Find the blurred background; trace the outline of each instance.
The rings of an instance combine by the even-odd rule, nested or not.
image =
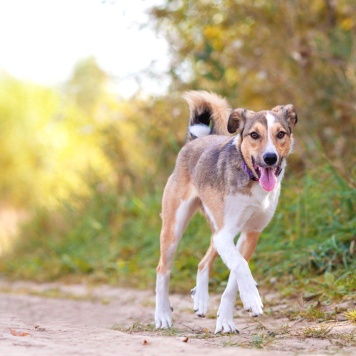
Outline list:
[[[40,0],[3,0],[0,4],[0,198],[0,273],[3,278],[49,281],[108,283],[145,288],[153,288],[159,254],[160,206],[163,188],[174,166],[176,155],[184,143],[189,110],[181,97],[184,91],[194,89],[213,91],[227,98],[232,106],[257,110],[268,109],[281,104],[294,103],[300,119],[295,131],[296,145],[289,162],[279,206],[272,223],[264,231],[251,265],[256,279],[264,286],[275,285],[288,295],[304,288],[312,293],[324,286],[331,296],[338,297],[356,292],[356,183],[355,178],[356,132],[356,3],[352,0],[279,1],[211,0],[191,1],[185,0],[129,1],[101,0],[50,1]],[[192,221],[181,243],[174,266],[172,290],[188,292],[187,284],[194,286],[196,267],[209,244],[210,231],[203,218],[197,215]],[[229,271],[218,259],[210,282],[214,291],[223,288]]]

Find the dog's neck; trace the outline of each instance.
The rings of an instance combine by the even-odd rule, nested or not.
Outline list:
[[[244,161],[243,163],[242,161],[242,167],[245,172],[249,175],[250,179],[254,181],[258,181],[258,178],[255,177],[252,172],[247,166]]]

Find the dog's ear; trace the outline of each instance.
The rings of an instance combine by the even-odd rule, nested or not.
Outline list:
[[[229,117],[227,127],[229,133],[236,133],[241,132],[246,122],[254,112],[252,111],[247,110],[245,109],[239,108],[233,110]]]
[[[298,122],[298,118],[297,113],[294,106],[291,104],[286,104],[288,105],[281,106],[277,106],[272,109],[272,111],[277,113],[278,114],[283,116],[283,117],[287,122],[291,130],[292,131],[294,127],[297,123]]]
[[[287,104],[289,105],[284,106],[283,113],[284,111],[284,116],[292,130],[297,123],[298,121],[297,111],[296,113],[295,107],[291,104]]]

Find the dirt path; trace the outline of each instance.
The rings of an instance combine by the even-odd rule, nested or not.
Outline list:
[[[154,304],[154,294],[150,291],[141,291],[103,286],[92,288],[83,285],[65,286],[57,284],[8,283],[0,282],[0,355],[156,355],[160,354],[215,355],[222,352],[226,355],[236,355],[239,350],[245,355],[288,355],[292,354],[307,355],[313,354],[320,355],[342,352],[349,354],[356,354],[356,326],[345,319],[341,314],[333,311],[348,307],[355,308],[351,301],[325,307],[324,320],[307,321],[314,318],[310,311],[316,311],[309,306],[300,307],[297,301],[280,300],[277,295],[265,295],[265,316],[255,320],[238,307],[235,316],[240,335],[214,336],[215,317],[219,296],[212,296],[211,301],[210,314],[204,319],[197,318],[192,311],[192,304],[190,296],[174,295],[171,300],[174,307],[174,329],[166,331],[155,331],[152,325]]]

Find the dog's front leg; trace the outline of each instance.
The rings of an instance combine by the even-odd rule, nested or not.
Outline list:
[[[229,277],[227,286],[221,298],[221,301],[218,312],[216,325],[215,334],[220,333],[239,333],[235,325],[233,320],[236,298],[237,293],[238,289],[237,278],[234,272],[231,271]]]
[[[236,331],[236,328],[233,322],[233,313],[237,290],[239,290],[241,299],[245,309],[251,312],[252,316],[258,316],[263,314],[262,310],[263,306],[261,299],[258,292],[256,284],[253,278],[247,262],[239,250],[235,246],[233,241],[234,237],[233,235],[222,231],[214,236],[214,245],[217,251],[231,272],[230,275],[228,285],[222,297],[217,324],[216,332],[232,332]],[[246,251],[249,256],[252,254],[251,249],[246,249]],[[244,246],[240,244],[239,248],[243,249]],[[229,329],[226,331],[225,328]]]
[[[228,283],[226,288],[221,298],[221,301],[218,313],[217,323],[215,333],[221,333],[219,332],[230,333],[238,332],[238,331],[233,321],[233,316],[235,308],[236,297],[238,289],[237,277],[233,271],[231,271],[229,277]],[[244,259],[247,261],[250,259],[258,242],[259,232],[247,232],[249,233],[242,232],[240,237],[236,246],[237,251],[240,252]]]

